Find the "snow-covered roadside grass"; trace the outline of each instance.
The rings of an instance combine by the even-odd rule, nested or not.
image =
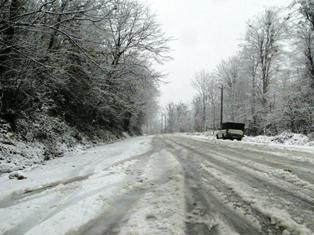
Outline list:
[[[13,171],[22,170],[37,164],[43,162],[44,148],[43,144],[35,143],[31,144],[27,144],[22,142],[14,141],[2,141],[0,144],[0,173],[8,173]]]
[[[180,235],[185,233],[185,209],[184,186],[184,180],[182,167],[172,154],[165,150],[161,150],[161,151],[153,155],[145,169],[143,176],[144,182],[152,182],[157,180],[155,184],[150,184],[150,188],[148,190],[135,206],[132,211],[126,225],[121,229],[120,234],[122,235],[135,234],[144,235],[175,234]]]

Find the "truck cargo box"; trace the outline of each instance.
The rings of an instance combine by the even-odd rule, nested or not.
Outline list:
[[[221,127],[217,134],[216,135],[217,139],[226,139],[235,140],[233,139],[241,140],[244,136],[244,132],[245,124],[241,123],[227,122],[223,123],[222,123]]]

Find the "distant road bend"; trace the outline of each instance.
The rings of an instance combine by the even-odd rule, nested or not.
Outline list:
[[[0,194],[0,234],[62,234],[78,235],[83,234],[99,235],[104,234],[272,234],[314,234],[314,157],[312,152],[299,149],[245,143],[193,137],[186,135],[161,135],[132,138],[111,145],[98,147],[85,153],[86,157],[66,159],[62,164],[70,166],[62,172],[70,172],[59,179],[50,179],[37,185],[30,182],[27,188],[11,188],[6,195]],[[39,174],[48,174],[50,169],[48,164],[42,173],[39,169],[29,173],[29,179]],[[17,221],[8,221],[15,213]],[[0,184],[11,185],[1,178]]]

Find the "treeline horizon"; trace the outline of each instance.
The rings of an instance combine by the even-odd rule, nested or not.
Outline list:
[[[168,59],[168,39],[162,31],[160,26],[148,7],[136,0],[105,0],[101,1],[81,0],[2,0],[0,6],[0,118],[9,124],[12,132],[19,138],[25,141],[67,142],[66,138],[79,140],[85,137],[97,140],[104,140],[121,136],[124,131],[133,134],[141,134],[143,124],[154,115],[158,108],[157,99],[159,92],[158,88],[162,74],[153,68],[153,63],[161,63]]]
[[[291,3],[288,8],[269,8],[256,17],[248,21],[246,32],[236,54],[224,60],[212,71],[204,69],[196,74],[192,84],[196,92],[191,105],[181,102],[168,104],[165,110],[165,117],[160,125],[164,132],[172,133],[177,132],[205,131],[211,129],[218,129],[220,125],[220,87],[224,86],[224,121],[246,123],[247,134],[254,135],[264,134],[269,135],[274,135],[284,131],[308,134],[314,120],[314,0],[299,0]]]

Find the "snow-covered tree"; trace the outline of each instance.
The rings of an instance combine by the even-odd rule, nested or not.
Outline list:
[[[58,1],[38,0],[23,1],[15,0],[9,0],[0,2],[0,117],[10,122],[12,127],[24,137],[23,130],[31,130],[31,126],[43,117],[52,117],[92,137],[102,138],[107,136],[106,132],[111,132],[118,136],[124,131],[138,134],[147,120],[157,108],[158,85],[161,74],[153,69],[153,63],[162,63],[167,57],[169,39],[165,36],[155,17],[145,5],[135,0],[106,0],[102,1],[82,0],[62,0]]]

